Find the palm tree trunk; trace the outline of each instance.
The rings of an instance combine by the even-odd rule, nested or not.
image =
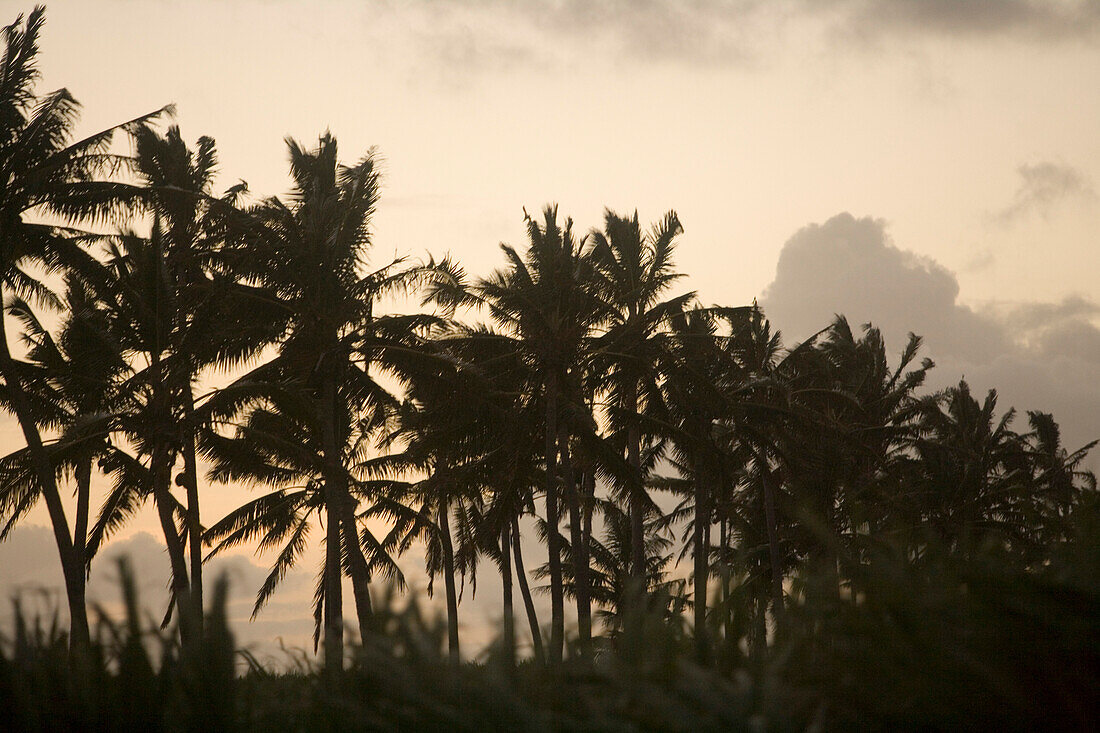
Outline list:
[[[595,484],[596,479],[594,470],[590,470],[584,473],[582,480],[582,486],[584,487],[583,502],[583,530],[584,546],[590,557],[591,552],[592,528],[594,510]]]
[[[777,514],[776,500],[771,470],[766,455],[757,458],[762,461],[760,468],[762,477],[764,498],[766,527],[769,549],[771,598],[773,608],[773,612],[777,625],[783,612],[783,601],[782,574],[779,553]]]
[[[77,502],[73,538],[74,552],[78,561],[87,566],[86,548],[90,506],[90,489],[92,465],[92,455],[81,457],[75,468],[75,475],[77,490]]]
[[[3,376],[9,401],[18,421],[32,459],[49,515],[62,568],[70,617],[70,649],[81,656],[90,646],[90,634],[87,614],[85,590],[86,569],[76,556],[63,504],[57,485],[54,468],[42,442],[38,427],[31,414],[22,383],[8,345],[5,318],[0,313],[0,372]],[[0,300],[4,292],[0,287]]]
[[[90,488],[93,456],[89,455],[81,458],[75,469],[75,476],[77,487],[77,501],[73,540],[73,563],[80,566],[82,571],[79,575],[79,585],[77,589],[78,601],[81,607],[86,607],[86,586],[89,569],[89,560],[87,554],[87,539],[90,508]],[[84,624],[88,624],[85,617]]]
[[[195,626],[190,598],[190,587],[186,557],[183,543],[175,523],[174,509],[175,501],[170,491],[171,475],[171,456],[169,447],[164,439],[158,439],[154,444],[151,460],[151,476],[154,501],[164,536],[171,567],[172,577],[171,585],[179,621],[181,640],[185,646],[189,646],[196,637],[194,633]]]
[[[506,671],[510,672],[514,669],[516,660],[515,639],[515,626],[513,602],[513,584],[511,558],[511,527],[509,522],[505,522],[501,532],[500,544],[501,558],[503,631],[502,635],[503,653],[503,664]]]
[[[453,547],[450,529],[449,503],[447,493],[447,487],[439,489],[437,505],[437,519],[443,552],[444,574],[447,612],[449,661],[453,669],[460,665],[460,657],[458,625],[458,607],[455,580],[455,568]]]
[[[754,625],[751,646],[751,654],[758,663],[762,661],[767,651],[767,612],[768,602],[767,595],[763,592],[755,594],[756,598],[753,603],[754,611]]]
[[[631,575],[640,590],[644,590],[646,574],[643,491],[640,451],[640,432],[634,421],[637,410],[637,384],[629,385],[625,406],[626,418],[631,421],[627,434],[627,456],[631,472],[631,484],[629,498],[629,512],[631,527]]]
[[[190,562],[192,605],[194,609],[197,630],[201,639],[203,627],[203,554],[202,529],[200,517],[197,477],[197,460],[195,444],[195,429],[193,423],[194,400],[189,377],[184,390],[184,435],[183,439],[184,479],[187,501],[188,548]]]
[[[356,506],[354,499],[347,491],[346,486],[340,505],[340,522],[343,541],[348,553],[353,594],[361,640],[365,640],[370,628],[373,611],[369,590],[370,570],[361,546],[355,514]]]
[[[708,475],[706,471],[702,471],[697,463],[695,469],[695,508],[693,530],[694,588],[694,626],[696,653],[696,661],[702,666],[710,663],[710,644],[706,618],[708,591],[709,567],[709,537],[710,523]]]
[[[325,610],[326,652],[326,667],[330,672],[341,671],[343,663],[342,563],[341,540],[349,560],[348,572],[350,576],[361,640],[365,641],[369,633],[372,607],[369,591],[370,569],[362,549],[355,514],[356,502],[349,492],[340,443],[337,437],[337,422],[343,411],[336,404],[340,397],[335,376],[330,373],[323,376],[321,415],[322,419],[322,444],[326,500],[329,511],[329,535],[335,546],[335,577],[327,580],[329,588],[336,593],[340,604],[326,602]],[[337,661],[328,663],[329,649]],[[333,550],[329,549],[329,556],[333,558]]]
[[[581,507],[570,455],[568,428],[563,424],[559,431],[558,443],[565,495],[569,504],[570,524],[570,538],[574,568],[574,587],[577,610],[580,651],[583,656],[590,657],[592,650],[592,632],[589,575],[588,549],[583,537]]]
[[[343,670],[343,637],[342,586],[343,566],[341,549],[342,545],[350,548],[359,546],[357,537],[351,542],[347,542],[348,524],[344,520],[346,493],[342,484],[343,472],[341,468],[336,436],[336,387],[333,376],[325,374],[323,381],[319,417],[321,422],[326,520],[326,544],[324,626],[325,670],[330,674],[337,674]]]
[[[339,674],[343,669],[344,646],[343,641],[341,545],[339,513],[336,504],[329,499],[325,506],[326,523],[323,624],[324,642],[324,665],[326,674],[331,677]]]
[[[528,620],[536,662],[544,665],[546,656],[536,611],[526,575],[522,554],[518,518],[512,517],[512,547],[515,564],[516,577]]]
[[[188,647],[197,636],[193,633],[195,626],[190,599],[190,587],[187,564],[182,540],[176,526],[174,512],[175,500],[171,493],[171,475],[173,460],[166,433],[174,420],[170,410],[161,355],[158,331],[149,352],[150,389],[151,393],[148,408],[152,415],[154,433],[151,437],[152,447],[150,465],[153,496],[169,556],[172,578],[171,584],[179,620],[181,642]]]
[[[721,604],[723,609],[722,618],[722,625],[723,637],[728,645],[733,642],[730,637],[732,631],[730,623],[731,612],[729,607],[730,589],[730,568],[727,548],[729,540],[727,519],[723,516],[720,521],[720,537],[719,574],[721,586],[720,591]]]
[[[564,634],[564,599],[559,535],[558,529],[557,468],[557,431],[558,387],[556,375],[549,375],[546,385],[545,447],[545,477],[546,517],[548,533],[548,558],[552,613],[549,660],[552,667],[559,666],[563,658]]]
[[[366,641],[373,612],[369,591],[370,569],[362,549],[356,518],[356,501],[349,491],[347,477],[344,469],[341,442],[337,437],[338,420],[343,411],[337,403],[340,398],[334,375],[325,375],[322,390],[322,445],[326,499],[334,507],[337,524],[337,541],[342,543],[348,558],[347,570],[350,577],[361,640]],[[340,637],[344,636],[342,606],[339,610]],[[342,578],[344,569],[341,564],[337,577]],[[335,632],[335,619],[331,619],[332,627]]]

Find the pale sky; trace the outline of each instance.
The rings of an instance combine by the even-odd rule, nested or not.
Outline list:
[[[906,330],[922,332],[937,363],[937,385],[967,376],[977,389],[1000,387],[1006,405],[1053,410],[1074,446],[1100,436],[1100,336],[1095,279],[1100,267],[1100,0],[806,0],[546,2],[213,2],[89,1],[49,2],[41,54],[42,91],[65,85],[84,105],[87,132],[174,102],[185,138],[210,135],[219,143],[223,189],[244,178],[258,194],[282,193],[287,186],[284,135],[310,141],[328,127],[349,162],[376,144],[386,160],[386,186],[375,224],[379,255],[451,252],[475,275],[499,265],[498,242],[523,242],[522,212],[555,200],[582,232],[599,223],[604,205],[654,221],[671,207],[685,224],[677,261],[705,302],[737,305],[759,296],[780,329],[797,339],[827,324],[834,311],[882,324],[896,350]],[[30,6],[3,0],[3,22]],[[229,508],[233,495],[206,505]]]

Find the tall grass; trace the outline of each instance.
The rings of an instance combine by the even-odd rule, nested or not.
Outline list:
[[[705,669],[693,664],[692,634],[672,599],[653,599],[625,610],[620,628],[602,640],[593,662],[571,660],[555,673],[528,661],[509,671],[495,656],[454,669],[447,660],[443,619],[422,614],[419,604],[388,591],[378,597],[375,624],[342,677],[327,677],[306,662],[277,669],[236,651],[225,617],[225,583],[219,583],[209,608],[204,643],[190,656],[181,653],[176,634],[143,624],[132,576],[122,567],[125,619],[114,621],[101,613],[88,656],[71,659],[65,634],[56,620],[27,619],[17,605],[13,626],[0,640],[0,711],[5,729],[35,731],[90,730],[98,731],[523,730],[691,731],[708,730],[1095,730],[1100,723],[1094,710],[1100,700],[1100,543],[1096,532],[1085,533],[1076,542],[1052,550],[1051,559],[1038,568],[1023,568],[990,550],[965,559],[931,551],[916,560],[895,558],[884,552],[855,569],[853,585],[838,594],[834,575],[801,578],[783,626],[763,656],[752,657],[736,623],[715,625],[717,668]],[[725,609],[738,616],[736,594]]]

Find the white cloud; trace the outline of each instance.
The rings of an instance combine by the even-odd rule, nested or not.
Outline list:
[[[884,221],[842,213],[824,223],[805,226],[786,242],[780,256],[775,278],[760,300],[775,326],[785,333],[787,342],[802,339],[828,324],[834,314],[844,314],[854,325],[871,321],[882,329],[889,345],[900,351],[908,331],[925,337],[925,352],[938,363],[929,378],[932,385],[945,386],[965,377],[976,390],[998,389],[1003,407],[1052,412],[1062,425],[1067,444],[1074,448],[1100,436],[1100,331],[1092,320],[1100,313],[1100,305],[1076,295],[1055,303],[1001,303],[975,310],[959,302],[959,284],[954,274],[938,263],[895,247],[887,234]]]

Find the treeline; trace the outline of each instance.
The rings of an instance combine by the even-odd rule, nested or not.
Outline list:
[[[5,28],[0,77],[0,245],[5,318],[0,320],[0,402],[18,421],[27,445],[0,460],[0,540],[41,500],[48,510],[65,579],[73,651],[91,646],[85,589],[88,568],[105,541],[150,501],[157,513],[170,561],[172,604],[184,650],[203,645],[203,560],[242,545],[275,553],[274,567],[255,598],[257,614],[312,541],[325,546],[312,609],[327,669],[343,668],[346,612],[366,639],[376,623],[378,584],[406,582],[397,559],[416,542],[426,548],[427,576],[444,580],[449,662],[459,665],[458,581],[488,572],[501,575],[501,628],[494,655],[507,670],[517,665],[517,623],[525,628],[536,664],[558,669],[566,657],[589,661],[657,619],[678,626],[696,665],[729,673],[815,628],[827,639],[828,615],[805,621],[808,599],[858,612],[888,566],[936,589],[943,563],[993,562],[1016,578],[1049,572],[1079,541],[1083,519],[1096,513],[1095,478],[1081,467],[1089,447],[1068,451],[1050,414],[999,411],[995,392],[975,396],[964,382],[940,392],[921,390],[931,364],[914,335],[893,361],[878,329],[853,330],[841,316],[803,343],[786,347],[758,306],[705,306],[686,287],[673,259],[682,225],[672,212],[650,227],[608,210],[599,228],[581,233],[552,206],[526,219],[527,243],[502,247],[503,266],[482,278],[466,274],[455,260],[372,262],[371,220],[379,200],[378,156],[372,151],[346,165],[328,132],[312,147],[287,139],[292,190],[280,197],[254,197],[243,183],[219,192],[215,142],[204,136],[189,146],[176,126],[161,128],[170,106],[74,143],[78,105],[66,90],[37,95],[35,62],[42,7]],[[250,485],[259,496],[215,522],[199,514],[204,483]],[[421,303],[411,315],[386,310],[397,296]],[[538,618],[533,596],[550,595],[550,623]],[[233,378],[218,390],[204,387],[213,374]],[[566,629],[566,604],[575,609],[576,633]]]

